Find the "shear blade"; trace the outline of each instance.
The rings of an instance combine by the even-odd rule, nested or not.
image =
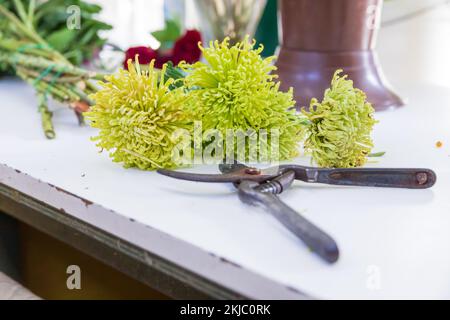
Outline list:
[[[277,175],[269,175],[261,173],[262,172],[249,171],[250,167],[245,166],[240,169],[234,171],[230,169],[229,173],[219,174],[199,174],[186,172],[176,171],[161,169],[156,172],[166,176],[181,180],[193,181],[197,182],[220,183],[239,183],[245,180],[245,181],[264,182],[271,179]]]

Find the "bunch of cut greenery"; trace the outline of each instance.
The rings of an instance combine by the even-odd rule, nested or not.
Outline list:
[[[73,109],[80,120],[82,120],[82,112],[87,111],[92,103],[88,96],[96,91],[96,88],[90,79],[103,79],[103,76],[77,67],[70,62],[62,53],[55,49],[39,35],[34,26],[35,17],[37,5],[35,0],[29,0],[26,7],[23,1],[15,0],[9,4],[8,8],[0,4],[0,65],[11,70],[18,76],[33,86],[36,90],[39,102],[39,109],[42,119],[42,125],[47,138],[55,138],[55,133],[52,122],[52,114],[49,110],[47,104],[48,97],[69,105]]]
[[[40,1],[20,0],[24,8],[29,8],[31,4],[35,6],[31,16],[26,18],[40,36],[45,39],[50,46],[61,53],[72,63],[78,66],[87,61],[91,60],[94,54],[103,47],[106,42],[105,38],[101,36],[101,32],[112,29],[110,25],[96,19],[96,15],[101,12],[102,7],[95,4],[91,4],[81,0],[46,0]],[[16,9],[15,0],[0,0],[0,5],[2,5],[16,15],[21,16],[21,12]],[[71,26],[69,29],[68,22]]]

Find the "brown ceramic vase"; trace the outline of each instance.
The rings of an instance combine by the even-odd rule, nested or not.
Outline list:
[[[290,87],[294,88],[298,107],[308,106],[311,98],[316,97],[320,100],[323,96],[324,90],[329,87],[333,73],[338,69],[342,69],[354,81],[355,86],[366,92],[368,99],[378,111],[403,106],[403,101],[392,91],[384,77],[375,52],[375,47],[380,16],[383,0],[279,0],[279,13],[281,20],[281,36],[277,64],[282,89],[286,90]]]

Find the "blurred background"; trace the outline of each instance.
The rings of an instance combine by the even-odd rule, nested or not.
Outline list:
[[[402,82],[421,82],[450,87],[450,78],[448,74],[450,70],[450,17],[450,0],[389,0],[384,2],[381,19],[381,28],[376,48],[385,74],[390,81],[395,84]],[[148,32],[164,28],[164,19],[176,16],[182,17],[183,25],[187,28],[194,28],[205,29],[200,21],[198,11],[193,0],[88,0],[103,6],[103,11],[100,15],[102,19],[115,27],[108,34],[108,38],[122,48],[140,45],[149,45],[157,49],[159,43]],[[274,26],[276,22],[276,0],[269,0],[267,10],[262,27],[266,34],[257,34],[258,38],[267,45],[271,54],[276,46],[277,35]]]

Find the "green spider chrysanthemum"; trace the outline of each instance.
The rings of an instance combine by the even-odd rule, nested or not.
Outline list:
[[[279,159],[289,159],[295,157],[298,153],[298,143],[303,139],[303,121],[292,108],[294,104],[292,88],[288,93],[280,91],[279,84],[274,80],[278,77],[271,72],[277,69],[272,63],[274,57],[263,59],[260,54],[263,50],[262,46],[255,48],[255,41],[249,42],[248,37],[242,42],[230,47],[229,40],[211,42],[209,47],[205,48],[200,46],[205,62],[198,62],[192,65],[185,64],[180,66],[188,73],[185,79],[185,86],[189,89],[190,101],[190,107],[197,116],[197,119],[202,121],[203,130],[216,129],[225,137],[227,129],[240,130],[244,132],[251,130],[257,133],[264,129],[268,134],[268,140],[270,146],[271,130],[277,130],[279,137]]]
[[[86,115],[93,127],[100,129],[98,136],[92,139],[97,142],[97,146],[103,149],[109,150],[114,162],[122,162],[125,167],[136,167],[147,170],[157,169],[163,167],[167,168],[176,166],[172,159],[172,153],[177,142],[173,139],[175,131],[181,128],[189,131],[191,126],[189,117],[185,109],[186,95],[182,89],[170,90],[170,86],[175,80],[164,78],[165,68],[160,72],[153,68],[153,61],[147,71],[141,71],[137,60],[134,66],[129,60],[129,71],[122,70],[116,75],[106,77],[106,82],[102,84],[102,88],[91,97],[96,103]]]
[[[342,70],[338,70],[334,75],[330,88],[325,91],[323,102],[319,103],[316,99],[311,100],[310,112],[303,110],[303,113],[311,122],[308,136],[305,143],[305,148],[307,152],[311,153],[314,160],[320,167],[337,167],[342,168],[362,166],[367,161],[367,157],[373,147],[373,143],[370,135],[374,125],[377,121],[373,117],[374,110],[371,104],[366,101],[366,96],[363,91],[353,87],[353,81],[347,80],[347,76],[339,77]]]

